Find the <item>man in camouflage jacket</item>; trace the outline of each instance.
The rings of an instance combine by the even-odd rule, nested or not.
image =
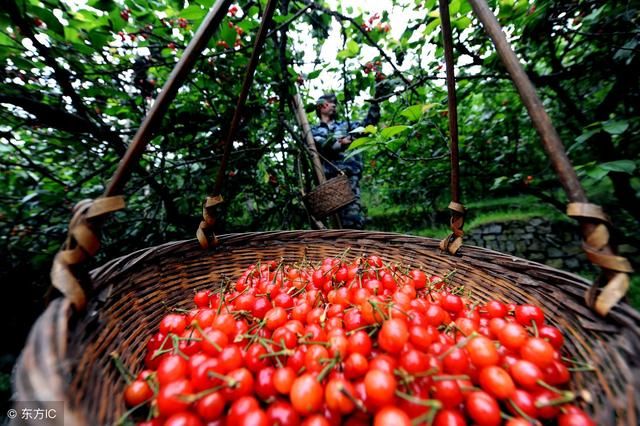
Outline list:
[[[318,151],[321,156],[326,178],[330,179],[338,175],[339,171],[344,172],[349,180],[353,191],[356,196],[356,200],[338,211],[343,228],[363,229],[365,222],[365,216],[361,205],[359,181],[362,177],[363,163],[361,154],[357,154],[347,158],[346,150],[352,141],[358,137],[350,133],[355,128],[378,124],[380,116],[380,107],[376,102],[372,103],[365,120],[360,122],[337,121],[337,100],[335,94],[325,94],[316,101],[316,113],[321,121],[311,129]]]

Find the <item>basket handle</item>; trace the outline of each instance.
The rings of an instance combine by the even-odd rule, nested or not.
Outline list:
[[[606,315],[615,304],[625,296],[629,286],[629,273],[634,271],[626,258],[617,255],[609,241],[609,230],[610,222],[600,206],[590,204],[573,168],[558,134],[542,105],[534,87],[509,44],[501,27],[485,0],[469,0],[473,10],[492,40],[501,59],[512,79],[535,127],[540,136],[545,149],[570,202],[567,208],[567,215],[578,219],[583,237],[583,247],[591,263],[602,268],[601,277],[593,283],[586,293],[585,298],[587,305],[602,315]],[[441,12],[442,22],[448,21],[448,9],[445,17]],[[447,1],[440,0],[441,7]],[[598,295],[598,288],[604,286]]]
[[[224,181],[226,168],[230,155],[232,143],[239,127],[244,111],[244,106],[250,90],[262,50],[272,19],[278,0],[269,0],[265,9],[257,35],[255,40],[252,54],[245,74],[243,83],[227,135],[224,146],[223,156],[218,170],[214,187],[211,195],[206,197],[203,207],[203,219],[200,223],[196,232],[196,236],[202,248],[206,249],[211,245],[217,245],[219,242],[213,230],[216,221],[213,210],[216,205],[220,204],[224,201],[221,192]]]
[[[454,255],[462,245],[464,232],[463,231],[465,211],[464,205],[460,201],[459,166],[459,158],[457,112],[457,105],[454,64],[452,34],[450,19],[448,0],[439,0],[439,7],[443,37],[445,60],[447,90],[448,116],[450,147],[450,162],[451,166],[450,179],[450,183],[451,201],[448,207],[451,213],[450,226],[452,232],[440,242],[440,249]]]
[[[96,254],[100,246],[98,234],[98,229],[107,214],[125,208],[124,198],[121,194],[135,164],[137,164],[146,146],[157,129],[164,114],[191,70],[203,49],[226,15],[231,0],[217,0],[208,13],[192,40],[188,45],[178,63],[172,71],[150,110],[144,119],[101,198],[93,200],[83,200],[76,204],[73,210],[66,240],[54,259],[50,276],[52,283],[72,304],[78,310],[84,309],[86,302],[85,290],[81,284],[75,269],[88,258]]]

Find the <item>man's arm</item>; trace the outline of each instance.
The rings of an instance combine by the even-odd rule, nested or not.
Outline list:
[[[318,125],[312,127],[312,135],[316,144],[316,146],[319,152],[326,157],[334,157],[342,148],[341,143],[335,139],[331,133],[328,128]]]

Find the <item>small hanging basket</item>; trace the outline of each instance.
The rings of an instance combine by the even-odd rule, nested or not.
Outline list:
[[[321,184],[304,196],[304,200],[312,215],[320,220],[334,213],[343,207],[356,200],[356,197],[352,190],[348,177],[343,174],[336,176]]]

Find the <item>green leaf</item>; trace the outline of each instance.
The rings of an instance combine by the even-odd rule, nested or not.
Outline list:
[[[11,57],[11,60],[17,68],[24,70],[29,70],[35,66],[32,62],[28,60],[21,57],[13,56],[15,57]]]
[[[376,126],[372,125],[367,125],[364,129],[364,133],[375,135],[376,134],[378,130]]]
[[[355,56],[356,55],[360,52],[360,45],[356,42],[353,40],[351,39],[347,41],[346,46],[347,50]]]
[[[72,43],[76,43],[80,41],[80,34],[75,28],[68,26],[64,28],[64,32],[65,40]]]
[[[417,104],[404,109],[400,114],[401,115],[405,117],[409,120],[415,122],[419,120],[420,120],[421,116],[422,116],[423,106],[422,104]]]
[[[621,134],[629,127],[629,123],[625,121],[618,121],[610,120],[603,123],[603,129],[608,133],[615,135]]]
[[[360,51],[360,45],[355,41],[350,39],[346,44],[346,48],[337,53],[337,58],[343,60],[349,58],[353,58],[357,56]]]
[[[355,140],[348,146],[348,150],[352,150],[357,148],[361,146],[374,140],[373,138],[369,137],[362,137]]]
[[[427,25],[423,33],[424,37],[429,35],[437,28],[439,28],[441,22],[440,18],[436,18]]]
[[[0,31],[0,45],[8,46],[12,46],[18,43],[13,39],[4,33]],[[6,48],[0,48],[0,58],[3,58],[11,55],[11,50]]]
[[[311,80],[317,78],[320,74],[322,71],[322,69],[318,70],[317,70],[310,72],[307,76],[307,80]]]
[[[453,21],[453,24],[457,29],[462,30],[468,28],[471,24],[472,23],[471,19],[466,16],[461,16],[463,17],[458,18]]]
[[[60,22],[50,10],[38,7],[32,7],[31,9],[34,16],[39,18],[47,24],[48,29],[58,34],[63,35],[64,33],[64,27]]]
[[[605,170],[609,171],[620,172],[629,174],[633,174],[636,169],[636,165],[634,161],[630,160],[619,160],[600,164],[599,167]]]
[[[193,4],[179,13],[179,17],[190,20],[199,20],[203,19],[207,11],[201,7],[201,6],[197,4]]]
[[[115,2],[112,0],[89,0],[87,4],[92,7],[96,9],[108,12],[112,10],[115,6]]]
[[[409,128],[410,128],[410,126],[404,125],[395,125],[397,126],[392,126],[382,129],[380,133],[382,137],[387,138],[389,138],[404,131]]]
[[[288,14],[286,15],[282,15],[274,16],[273,19],[274,22],[280,24],[285,22],[293,17],[293,14]]]
[[[455,15],[459,11],[461,2],[460,0],[452,0],[449,6],[449,11],[451,16]]]
[[[110,14],[109,15],[109,20],[111,23],[112,29],[115,33],[119,31],[126,26],[127,22],[123,20],[121,16],[120,15],[120,11],[118,8],[114,8]]]
[[[97,50],[101,48],[106,45],[111,38],[111,35],[107,32],[100,29],[95,29],[88,32],[88,37],[93,47]]]
[[[496,178],[495,177],[493,184],[490,189],[491,190],[495,190],[500,188],[504,183],[508,181],[508,178],[505,176],[501,176]]]
[[[598,133],[598,130],[590,130],[586,132],[585,132],[576,138],[576,144],[581,144],[587,140],[592,136],[597,133]]]
[[[609,171],[601,167],[596,167],[586,172],[588,176],[597,181],[599,181],[603,179],[609,172]]]

